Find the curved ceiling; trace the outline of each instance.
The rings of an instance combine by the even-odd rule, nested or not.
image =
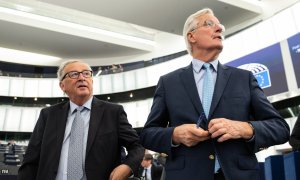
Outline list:
[[[13,6],[2,0],[0,0],[0,47],[2,47],[44,54],[59,57],[63,59],[78,58],[90,59],[129,56],[151,52],[152,48],[151,42],[155,40],[155,34],[160,31],[177,35],[181,35],[183,25],[187,17],[198,10],[207,7],[213,9],[220,22],[226,26],[226,31],[225,36],[231,34],[259,21],[298,1],[295,0],[263,0],[259,1],[255,0],[191,0],[187,1],[177,0],[154,0],[150,1],[132,0],[127,1],[117,0],[72,0],[72,2],[65,0],[25,0],[25,1],[13,0],[9,1],[15,5]],[[56,22],[46,23],[36,19],[23,18],[14,14],[9,14],[5,8],[57,19],[61,18],[65,21],[69,21],[87,26],[92,26],[94,30],[88,30],[81,27],[73,28],[62,26]],[[95,26],[102,26],[100,19],[113,28],[115,32],[122,34],[124,32],[129,36],[133,36],[136,38],[146,39],[147,42],[142,42],[138,39],[134,41],[121,37],[116,38],[108,35],[104,35],[94,32]],[[5,60],[0,57],[0,62]]]

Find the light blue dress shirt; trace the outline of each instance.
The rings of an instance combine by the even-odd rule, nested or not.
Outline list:
[[[65,131],[63,143],[62,147],[61,152],[58,170],[56,178],[56,180],[67,180],[67,170],[68,154],[70,137],[71,127],[73,122],[75,118],[76,113],[72,113],[74,112],[74,110],[79,106],[77,105],[71,101],[70,102],[70,109],[68,113],[68,116]],[[84,137],[83,146],[84,144],[83,151],[83,162],[85,162],[86,150],[88,132],[90,119],[91,105],[93,97],[91,97],[83,106],[85,107],[83,111],[81,113],[82,118],[84,122]],[[83,179],[86,179],[86,175],[84,171],[83,174],[84,172]]]
[[[194,59],[192,60],[193,70],[194,77],[198,92],[199,97],[202,103],[203,88],[202,90],[204,80],[204,76],[205,70],[201,68],[205,62],[200,60]],[[213,66],[212,77],[213,75],[213,79],[214,85],[216,82],[218,66],[218,60],[213,60],[215,61],[208,62]],[[216,154],[215,163],[215,172],[217,172],[218,171],[220,167],[218,159]]]
[[[193,67],[193,71],[194,77],[198,92],[201,101],[202,103],[202,98],[203,92],[202,94],[203,88],[202,90],[204,80],[204,76],[205,70],[201,68],[205,62],[201,61],[202,60],[193,59],[192,62]],[[214,83],[215,84],[217,76],[218,60],[215,60],[209,63],[213,66],[213,70],[212,74]]]

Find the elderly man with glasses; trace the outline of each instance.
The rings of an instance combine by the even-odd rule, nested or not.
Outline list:
[[[72,60],[62,63],[57,72],[60,88],[68,95],[69,100],[41,110],[40,115],[30,140],[24,159],[23,163],[19,169],[18,179],[23,180],[32,180],[37,179],[52,180],[125,180],[135,172],[137,175],[139,165],[143,157],[144,152],[144,148],[140,145],[138,136],[136,132],[129,123],[122,106],[102,101],[93,96],[93,74],[89,65],[79,60]],[[125,146],[128,153],[121,164],[120,148]]]
[[[158,83],[151,110],[146,123],[141,133],[141,141],[145,148],[156,152],[167,153],[167,158],[165,167],[166,173],[166,180],[180,180],[184,179],[199,180],[255,180],[259,180],[259,166],[255,154],[262,148],[284,143],[289,139],[289,126],[269,102],[251,72],[223,65],[219,62],[218,57],[223,48],[223,35],[224,27],[210,9],[203,9],[188,17],[184,26],[183,32],[188,52],[193,58],[189,66],[176,70],[161,77]]]

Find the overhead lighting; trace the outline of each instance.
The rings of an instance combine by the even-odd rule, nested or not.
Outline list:
[[[21,5],[16,4],[18,5],[15,5],[15,8],[18,10],[26,12],[30,12],[34,11],[34,9],[30,7]]]
[[[47,55],[34,53],[23,51],[12,49],[11,49],[0,47],[0,60],[2,60],[10,62],[24,63],[24,61],[28,61],[33,62],[37,61],[41,62],[50,61],[56,61],[61,60],[61,58]]]
[[[35,14],[34,15],[35,11],[29,12],[17,10],[20,8],[13,9],[4,7],[0,7],[0,19],[10,21],[27,25],[56,31],[60,32],[93,39],[126,46],[149,51],[153,49],[155,45],[155,41],[144,38],[126,34],[122,32],[122,26],[118,27],[120,32],[118,32],[111,30],[107,27],[106,28],[87,26],[89,25],[80,24],[76,22],[69,22],[67,18],[67,20],[57,18],[62,18],[61,16],[56,18],[49,16]],[[110,27],[116,29],[118,29],[117,27]]]
[[[101,74],[102,70],[100,68],[95,76],[99,76]]]

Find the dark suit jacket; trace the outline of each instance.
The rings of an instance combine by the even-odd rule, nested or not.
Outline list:
[[[161,178],[163,167],[164,166],[156,165],[152,164],[151,169],[151,176],[152,180],[160,180]],[[144,169],[142,166],[139,171],[139,177],[142,177]]]
[[[195,124],[198,118],[203,111],[202,105],[198,94],[191,64],[161,77],[158,83],[153,102],[152,108],[147,121],[141,133],[141,141],[145,148],[158,152],[163,152],[168,154],[165,168],[167,180],[198,179],[212,180],[214,172],[214,164],[215,160],[210,155],[218,154],[220,164],[227,180],[248,180],[259,179],[259,167],[256,157],[254,153],[263,148],[286,142],[289,137],[289,128],[286,122],[278,113],[269,102],[251,72],[235,68],[222,65],[219,63],[216,83],[212,102],[208,119],[219,118],[225,118],[242,121],[250,121],[255,129],[255,138],[251,141],[247,141],[243,139],[229,140],[219,144],[215,138],[198,143],[195,147],[187,147],[183,145],[176,147],[171,146],[172,133],[175,127],[184,124]],[[207,130],[207,123],[205,123],[201,126]]]
[[[290,140],[289,142],[291,146],[292,146],[294,151],[300,151],[300,113],[295,124],[291,135]]]
[[[137,172],[144,154],[144,149],[139,143],[138,136],[136,132],[128,122],[127,118],[122,106],[102,101],[94,97],[92,103],[86,152],[85,168],[87,180],[105,180],[109,179],[109,175],[116,166],[120,165],[120,146],[124,146],[128,151],[128,155],[123,163],[128,165]],[[38,120],[30,140],[24,159],[23,163],[19,170],[19,180],[32,180],[36,179],[41,180],[54,180],[56,176],[60,158],[65,129],[69,108],[69,102],[64,102],[53,106],[42,109]]]

